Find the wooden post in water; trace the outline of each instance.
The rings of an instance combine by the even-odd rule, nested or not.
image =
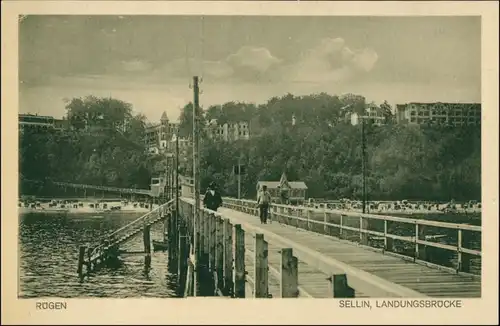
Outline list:
[[[235,273],[234,296],[237,298],[245,298],[245,284],[246,280],[245,267],[245,233],[240,224],[236,224],[235,227]]]
[[[199,262],[203,263],[203,260],[206,252],[205,248],[206,228],[205,230],[206,222],[206,221],[204,217],[204,212],[200,211],[199,229],[199,233],[200,235],[198,239],[199,239],[199,244],[198,246],[199,250],[197,253],[197,258]]]
[[[233,228],[231,224],[229,219],[225,218],[224,221],[224,235],[223,233],[224,241],[224,258],[223,256],[224,264],[223,270],[224,282],[224,291],[226,296],[231,296],[233,291],[233,242],[232,238],[233,232]]]
[[[83,268],[85,256],[86,247],[84,246],[80,246],[79,248],[79,252],[78,265],[77,272],[81,280],[83,277]]]
[[[201,244],[202,250],[202,256],[203,264],[208,267],[208,257],[210,250],[209,251],[210,233],[210,222],[208,219],[208,215],[205,211],[201,211],[201,217],[199,217],[203,220],[202,224],[203,230],[203,240]]]
[[[224,279],[223,275],[224,261],[224,222],[221,217],[217,216],[216,219],[216,253],[215,258],[216,256],[216,264],[215,262],[217,279],[218,289],[223,290],[223,283]]]
[[[203,249],[204,236],[203,231],[203,226],[204,222],[202,219],[201,211],[200,211],[198,216],[197,229],[197,239],[195,255],[198,263],[201,260]]]
[[[173,210],[170,214],[170,220],[171,220],[170,224],[171,232],[169,230],[169,234],[170,242],[169,246],[171,249],[171,257],[169,258],[171,271],[176,273],[178,269],[178,263],[179,235],[177,211]]]
[[[255,239],[255,264],[254,262],[255,269],[254,276],[255,274],[254,294],[255,298],[268,298],[268,245],[264,238],[264,234],[256,234]]]
[[[151,226],[149,225],[144,225],[143,233],[144,251],[147,255],[150,255],[151,251],[151,241],[150,232]]]
[[[329,279],[333,298],[355,298],[355,293],[354,289],[349,286],[347,280],[347,275],[345,274],[334,274],[327,279],[328,281]]]
[[[187,259],[188,255],[187,248],[188,250],[186,235],[187,231],[185,226],[180,226],[179,231],[179,238],[178,243],[179,247],[178,254],[178,265],[177,263],[178,268],[177,272],[178,278],[178,285],[183,286],[186,280],[187,264]]]
[[[281,279],[281,298],[297,298],[299,293],[298,292],[298,262],[297,258],[293,256],[293,252],[291,248],[285,248],[281,250],[281,273],[280,271]]]
[[[209,214],[210,228],[210,234],[209,255],[209,266],[212,274],[215,270],[215,266],[216,258],[215,260],[216,242],[216,218],[214,214]]]

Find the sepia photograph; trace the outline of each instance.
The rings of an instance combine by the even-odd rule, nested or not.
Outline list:
[[[17,16],[18,39],[17,96],[17,197],[17,240],[17,280],[17,300],[35,299],[37,310],[66,310],[70,299],[171,299],[177,303],[193,298],[245,299],[330,299],[334,308],[460,308],[467,299],[484,297],[485,238],[483,232],[485,124],[484,86],[482,80],[482,19],[480,15],[340,15],[141,14],[89,14],[85,11],[78,14],[55,13],[25,14]]]

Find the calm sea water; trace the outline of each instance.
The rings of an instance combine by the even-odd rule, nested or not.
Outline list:
[[[102,213],[94,215],[88,214],[42,214],[31,213],[19,215],[19,298],[48,297],[62,297],[66,298],[99,297],[125,298],[136,297],[175,297],[176,280],[174,275],[169,274],[167,267],[167,257],[165,252],[152,252],[151,264],[146,266],[145,255],[122,255],[120,264],[108,268],[104,267],[80,283],[77,275],[78,245],[95,242],[105,233],[114,230],[139,217],[142,213]],[[136,251],[143,250],[142,233],[120,248],[130,251]],[[159,223],[152,228],[151,238],[161,240],[163,225]]]

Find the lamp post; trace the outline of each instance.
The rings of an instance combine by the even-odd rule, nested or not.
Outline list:
[[[365,120],[363,116],[360,116],[356,113],[352,113],[351,118],[351,124],[354,125],[361,124],[361,141],[362,157],[361,162],[362,160],[362,213],[366,213],[366,203],[367,199],[366,188],[366,143],[365,124]]]

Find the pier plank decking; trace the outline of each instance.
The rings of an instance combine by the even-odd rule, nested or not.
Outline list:
[[[223,207],[219,209],[220,213],[242,223],[266,230],[266,237],[271,245],[273,241],[267,235],[267,231],[290,240],[298,245],[313,249],[323,256],[331,258],[394,283],[431,297],[481,297],[481,281],[479,277],[454,274],[450,272],[406,261],[400,258],[383,254],[347,241],[274,222],[270,224],[262,225],[258,217]],[[315,297],[330,297],[328,287],[328,281],[322,281],[323,276],[326,280],[326,275],[303,262],[299,266],[299,285]],[[356,297],[363,296],[363,288],[356,288]],[[276,265],[271,259],[269,265]],[[275,255],[270,254],[270,258]]]

